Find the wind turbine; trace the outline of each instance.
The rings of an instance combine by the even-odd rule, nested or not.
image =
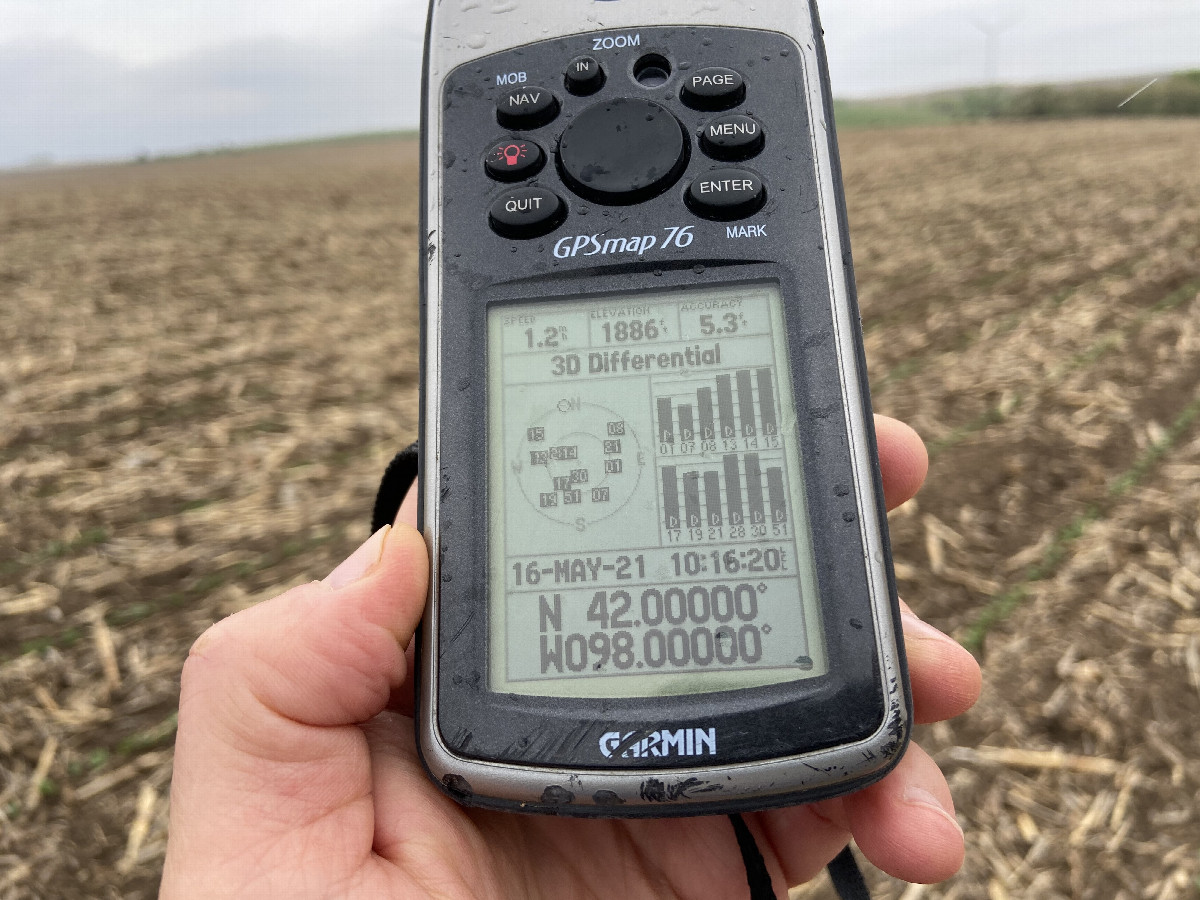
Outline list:
[[[1014,10],[1005,15],[996,18],[986,19],[972,15],[968,17],[972,24],[985,35],[984,74],[985,85],[995,85],[998,77],[999,41],[1001,35],[1019,22],[1024,14],[1019,10]]]

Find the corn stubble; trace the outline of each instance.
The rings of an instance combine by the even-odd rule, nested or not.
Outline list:
[[[393,452],[415,436],[417,367],[416,143],[399,138],[113,167],[0,176],[0,847],[0,898],[154,897],[164,846],[178,672],[191,642],[211,622],[296,583],[323,576],[364,537],[376,480]],[[932,448],[927,489],[891,516],[901,594],[926,618],[973,646],[985,667],[984,698],[962,721],[920,729],[920,738],[947,770],[968,842],[965,870],[945,885],[919,889],[870,873],[879,898],[1183,899],[1196,896],[1200,859],[1200,436],[1200,122],[1147,120],[962,126],[846,132],[840,138],[875,407],[913,423]],[[831,897],[821,882],[792,896]]]

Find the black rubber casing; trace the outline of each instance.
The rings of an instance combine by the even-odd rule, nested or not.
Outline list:
[[[645,759],[601,758],[594,750],[601,735],[612,728],[716,726],[723,739],[713,766],[793,756],[886,734],[877,759],[864,759],[862,778],[843,778],[831,789],[759,802],[613,810],[520,804],[521,809],[585,814],[653,815],[727,811],[840,793],[878,779],[900,758],[911,726],[911,707],[901,645],[898,684],[882,683],[843,401],[825,246],[813,151],[813,130],[797,46],[784,34],[730,28],[641,28],[641,47],[605,52],[606,84],[595,96],[575,97],[563,87],[562,72],[583,46],[579,37],[541,42],[461,66],[444,79],[442,119],[445,152],[441,160],[422,159],[423,174],[440,165],[444,208],[441,234],[433,234],[422,207],[426,254],[441,257],[440,384],[421,386],[421,434],[430,402],[439,404],[440,457],[421,459],[421,478],[438,480],[440,510],[435,527],[438,533],[438,730],[450,751],[468,758],[555,769],[619,769],[646,765]],[[784,299],[804,475],[830,668],[825,676],[781,685],[705,695],[636,699],[571,700],[491,693],[487,681],[487,496],[486,311],[489,304],[745,282],[777,281]],[[577,112],[608,97],[649,98],[673,111],[689,132],[691,158],[681,179],[660,195],[633,206],[607,206],[582,200],[567,189],[553,165],[558,138]],[[697,137],[707,122],[729,113],[693,111],[678,100],[680,76],[707,65],[734,68],[746,78],[747,98],[734,112],[751,115],[766,131],[765,149],[739,166],[762,177],[769,193],[763,210],[739,222],[707,222],[687,209],[683,195],[694,178],[727,165],[703,155]],[[481,160],[488,149],[506,138],[535,140],[551,158],[530,184],[552,189],[569,205],[566,221],[551,234],[528,242],[503,239],[490,230],[486,212],[495,198],[513,187],[487,178]],[[860,383],[850,388],[863,399],[875,489],[874,515],[882,532],[890,611],[899,642],[899,617],[870,410],[831,108],[820,113],[831,154]],[[496,102],[508,89],[496,85],[495,72],[528,71],[531,82],[553,89],[564,107],[555,122],[512,133],[497,125]],[[643,256],[616,254],[559,258],[554,249],[562,238],[660,236],[671,226],[694,226],[691,246],[652,249]],[[663,86],[646,90],[632,79],[636,59],[653,51],[674,63],[675,73]],[[654,759],[657,768],[695,767],[696,758]],[[427,300],[422,267],[422,360],[425,373]],[[447,782],[457,798],[509,809],[507,802],[464,796]],[[821,49],[821,79],[828,99],[828,83]]]

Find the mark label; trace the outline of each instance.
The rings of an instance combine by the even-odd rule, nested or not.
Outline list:
[[[740,225],[736,226],[726,226],[727,238],[731,239],[740,238],[745,238],[766,237],[765,225]]]

